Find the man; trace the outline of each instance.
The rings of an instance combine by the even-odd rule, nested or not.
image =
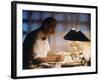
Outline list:
[[[53,18],[51,17],[49,17],[45,19],[41,27],[38,29],[29,33],[26,37],[23,43],[23,69],[29,69],[29,66],[33,64],[38,64],[48,62],[54,62],[61,61],[63,60],[63,56],[61,55],[55,55],[57,54],[51,55],[49,57],[48,53],[50,50],[48,39],[48,35],[49,36],[55,32],[56,22],[57,21]]]

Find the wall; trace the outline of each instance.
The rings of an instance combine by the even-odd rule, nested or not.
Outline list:
[[[1,20],[0,25],[0,80],[11,80],[10,76],[11,70],[11,65],[10,67],[11,63],[11,10],[10,12],[11,6],[11,0],[1,0],[0,5],[0,22]],[[31,0],[29,1],[42,2],[57,3],[71,4],[75,4],[90,5],[88,4],[93,5],[97,5],[99,6],[99,15],[100,14],[100,5],[100,0]],[[76,76],[64,76],[60,77],[42,78],[44,80],[57,80],[55,79],[62,80],[99,80],[100,78],[100,68],[99,70],[99,74],[84,75]],[[34,80],[41,80],[41,78],[35,78]],[[98,32],[100,35],[100,30],[99,32],[100,28],[99,30],[100,27],[98,27]],[[100,22],[100,15],[97,17],[99,18],[98,19]],[[100,37],[99,36],[98,41],[100,41]],[[100,57],[100,54],[98,54],[98,57]],[[98,61],[100,61],[100,58],[98,58]],[[32,80],[34,79],[26,79],[28,80]],[[100,67],[100,64],[97,65]],[[100,24],[97,25],[100,26]],[[24,1],[26,0],[21,0]],[[97,43],[99,44],[99,42]],[[100,46],[97,46],[99,47],[100,47]]]

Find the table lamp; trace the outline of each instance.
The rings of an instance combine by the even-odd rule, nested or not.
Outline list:
[[[67,40],[71,41],[71,44],[70,44],[73,50],[71,54],[73,57],[73,55],[76,56],[82,53],[82,49],[80,48],[79,43],[81,41],[86,42],[90,42],[90,40],[85,36],[86,35],[82,33],[81,30],[78,29],[78,31],[76,28],[72,28],[64,37],[65,40]]]

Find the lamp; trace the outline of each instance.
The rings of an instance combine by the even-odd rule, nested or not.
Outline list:
[[[82,50],[79,45],[79,41],[85,41],[83,42],[87,41],[85,42],[90,42],[90,41],[81,31],[76,29],[77,28],[72,28],[64,37],[65,40],[69,40],[73,42],[70,44],[73,49],[72,54],[71,53],[72,57],[74,55],[75,56],[83,52],[82,51]]]

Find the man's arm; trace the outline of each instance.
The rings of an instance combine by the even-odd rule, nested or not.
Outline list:
[[[65,60],[63,59],[65,58],[61,55],[53,55],[53,56],[41,57],[39,57],[33,60],[37,63],[41,63],[52,62],[57,62]]]

